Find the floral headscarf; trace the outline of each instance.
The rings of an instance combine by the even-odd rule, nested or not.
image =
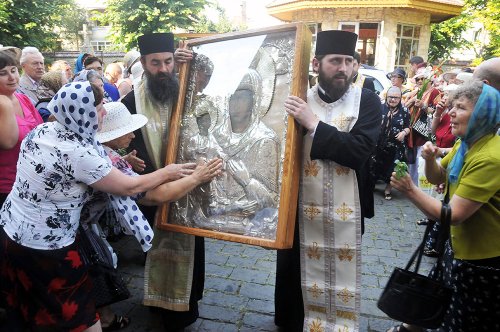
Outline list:
[[[85,141],[92,145],[97,152],[111,164],[111,161],[107,155],[103,147],[95,138],[98,128],[98,117],[95,105],[94,107],[95,99],[90,82],[74,82],[65,85],[53,98],[49,104],[48,108],[58,121],[69,130],[77,134]],[[153,236],[153,232],[146,219],[139,209],[135,201],[127,196],[120,196],[108,194],[110,202],[120,223],[127,231],[127,233],[134,235],[140,243],[144,251],[150,250]]]
[[[458,177],[463,166],[465,154],[468,150],[470,145],[482,137],[488,134],[495,133],[500,122],[500,92],[486,84],[483,84],[482,92],[476,104],[469,120],[466,133],[462,140],[461,145],[450,163],[449,170],[449,179],[451,183],[455,183],[458,179]]]

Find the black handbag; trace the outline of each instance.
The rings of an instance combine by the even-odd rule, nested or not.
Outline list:
[[[452,289],[444,285],[442,281],[442,266],[441,262],[442,256],[439,257],[435,268],[432,272],[432,277],[421,275],[418,271],[423,253],[426,238],[432,226],[432,223],[428,223],[423,240],[411,257],[405,269],[396,268],[393,272],[377,304],[378,308],[391,318],[409,324],[425,328],[434,329],[440,326],[450,302],[452,293]],[[441,214],[442,229],[448,229],[451,218],[451,211],[447,203],[442,203]],[[441,252],[443,252],[444,242],[445,235],[437,241]],[[409,271],[416,258],[417,260],[415,266],[414,271]]]
[[[126,283],[118,272],[114,267],[111,253],[103,239],[90,228],[85,228],[80,225],[78,230],[79,242],[79,250],[83,263],[88,267],[90,276],[93,284],[93,291],[96,307],[101,307],[127,299],[131,296]]]

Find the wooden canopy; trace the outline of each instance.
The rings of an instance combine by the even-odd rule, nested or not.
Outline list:
[[[431,13],[431,23],[437,23],[451,18],[460,14],[464,3],[460,0],[275,0],[266,6],[268,14],[281,20],[287,22],[293,22],[294,12],[310,9],[347,8],[405,8]]]

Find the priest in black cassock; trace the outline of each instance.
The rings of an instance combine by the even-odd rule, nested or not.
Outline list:
[[[191,324],[198,318],[198,302],[202,296],[204,285],[204,238],[164,231],[154,227],[153,247],[147,254],[145,270],[144,305],[156,307],[164,322],[165,331],[178,331]],[[140,59],[144,72],[141,77],[134,79],[134,89],[121,100],[132,114],[144,114],[148,119],[148,124],[134,132],[135,137],[130,146],[131,151],[135,150],[136,157],[143,160],[144,164],[139,166],[139,173],[149,173],[164,166],[170,119],[172,108],[178,97],[179,89],[178,81],[174,73],[174,36],[170,33],[154,33],[141,36],[137,39],[141,55]],[[172,164],[168,166],[172,171],[172,181],[191,174],[196,164]],[[154,223],[157,206],[140,206],[141,210],[150,223]],[[175,61],[189,61],[192,57],[192,52],[185,49],[178,49],[175,53]]]
[[[300,183],[297,219],[293,249],[278,250],[275,299],[275,323],[286,331],[359,331],[361,264],[361,239],[363,218],[373,216],[373,199],[372,186],[368,170],[368,162],[377,142],[381,120],[381,104],[377,95],[371,91],[352,84],[353,72],[353,57],[358,36],[351,32],[332,30],[318,32],[313,68],[318,74],[318,83],[308,90],[307,102],[295,96],[289,96],[285,102],[285,111],[307,130],[303,142],[302,170]]]

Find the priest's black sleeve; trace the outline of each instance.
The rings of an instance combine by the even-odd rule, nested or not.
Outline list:
[[[361,96],[359,116],[356,123],[350,132],[341,132],[335,127],[320,121],[316,129],[313,141],[310,155],[311,159],[322,159],[334,161],[343,166],[357,170],[364,165],[374,150],[377,142],[381,123],[381,105],[379,97],[375,93],[363,88]]]
[[[121,101],[127,108],[132,114],[136,114],[135,97],[134,91],[132,90],[125,96],[121,99]]]

